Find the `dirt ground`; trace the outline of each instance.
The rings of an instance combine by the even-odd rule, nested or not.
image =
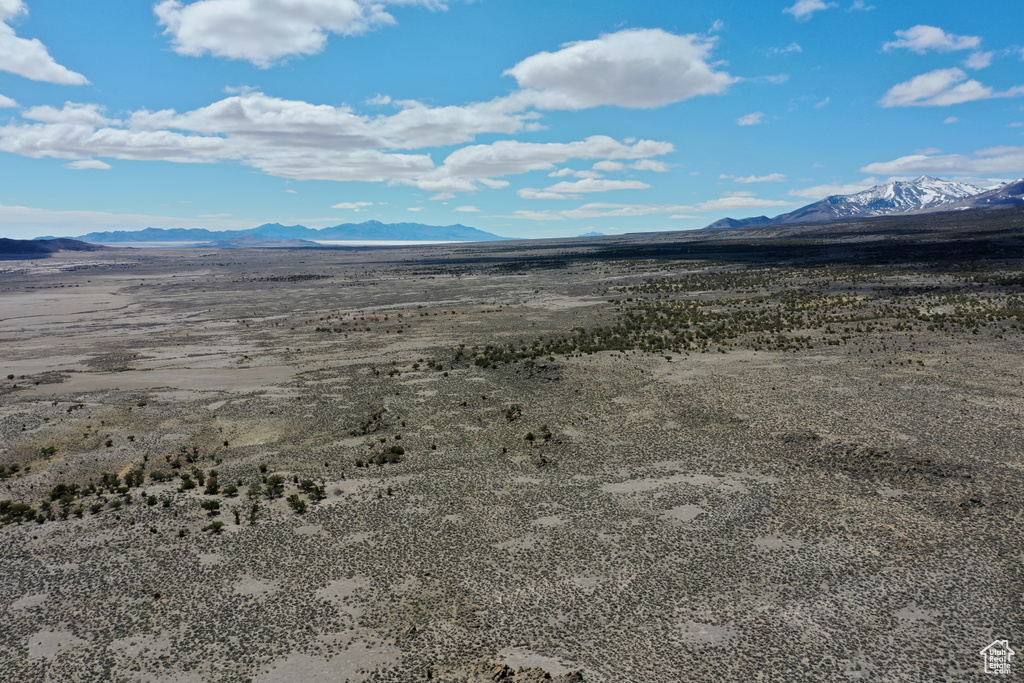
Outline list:
[[[735,252],[653,254],[626,241],[368,250],[121,250],[0,263],[0,497],[0,679],[11,681],[447,681],[488,680],[683,681],[986,680],[980,650],[997,638],[1024,648],[1024,364],[1024,262],[1019,254],[861,257]]]

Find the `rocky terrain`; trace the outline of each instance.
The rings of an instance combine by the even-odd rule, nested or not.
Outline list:
[[[14,681],[433,681],[986,680],[979,651],[998,637],[1024,644],[1024,437],[1024,236],[1017,215],[993,212],[971,224],[908,226],[894,239],[889,222],[829,227],[830,233],[742,238],[676,235],[371,250],[108,250],[3,262],[0,278],[0,679]]]

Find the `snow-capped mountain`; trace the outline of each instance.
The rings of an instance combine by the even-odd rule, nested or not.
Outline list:
[[[711,230],[720,230],[831,222],[854,219],[935,212],[991,209],[1024,206],[1024,179],[987,189],[965,183],[945,180],[928,176],[923,176],[910,181],[895,181],[850,195],[834,195],[791,212],[770,219],[764,216],[741,219],[723,218],[705,228]]]
[[[951,208],[959,210],[977,208],[997,208],[1020,205],[1024,204],[1024,179],[1019,179],[988,191],[982,194],[965,199]]]
[[[772,224],[814,223],[845,219],[913,213],[932,210],[951,209],[965,200],[987,191],[974,185],[925,176],[908,181],[894,181],[851,195],[834,195],[773,219]]]

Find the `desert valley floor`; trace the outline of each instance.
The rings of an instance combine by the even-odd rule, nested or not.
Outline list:
[[[564,241],[394,249],[115,249],[0,262],[0,677],[4,681],[288,682],[311,681],[687,681],[986,680],[979,651],[997,638],[1024,649],[1024,242],[1019,222],[1007,233],[977,225],[968,240],[919,236],[902,243],[880,233],[804,237]]]

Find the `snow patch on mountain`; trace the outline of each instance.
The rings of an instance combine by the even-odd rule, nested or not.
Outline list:
[[[848,216],[874,216],[927,210],[958,203],[963,200],[983,193],[985,189],[970,184],[945,180],[928,176],[922,176],[910,181],[894,181],[850,195],[835,195],[822,200],[835,208],[837,217]]]

